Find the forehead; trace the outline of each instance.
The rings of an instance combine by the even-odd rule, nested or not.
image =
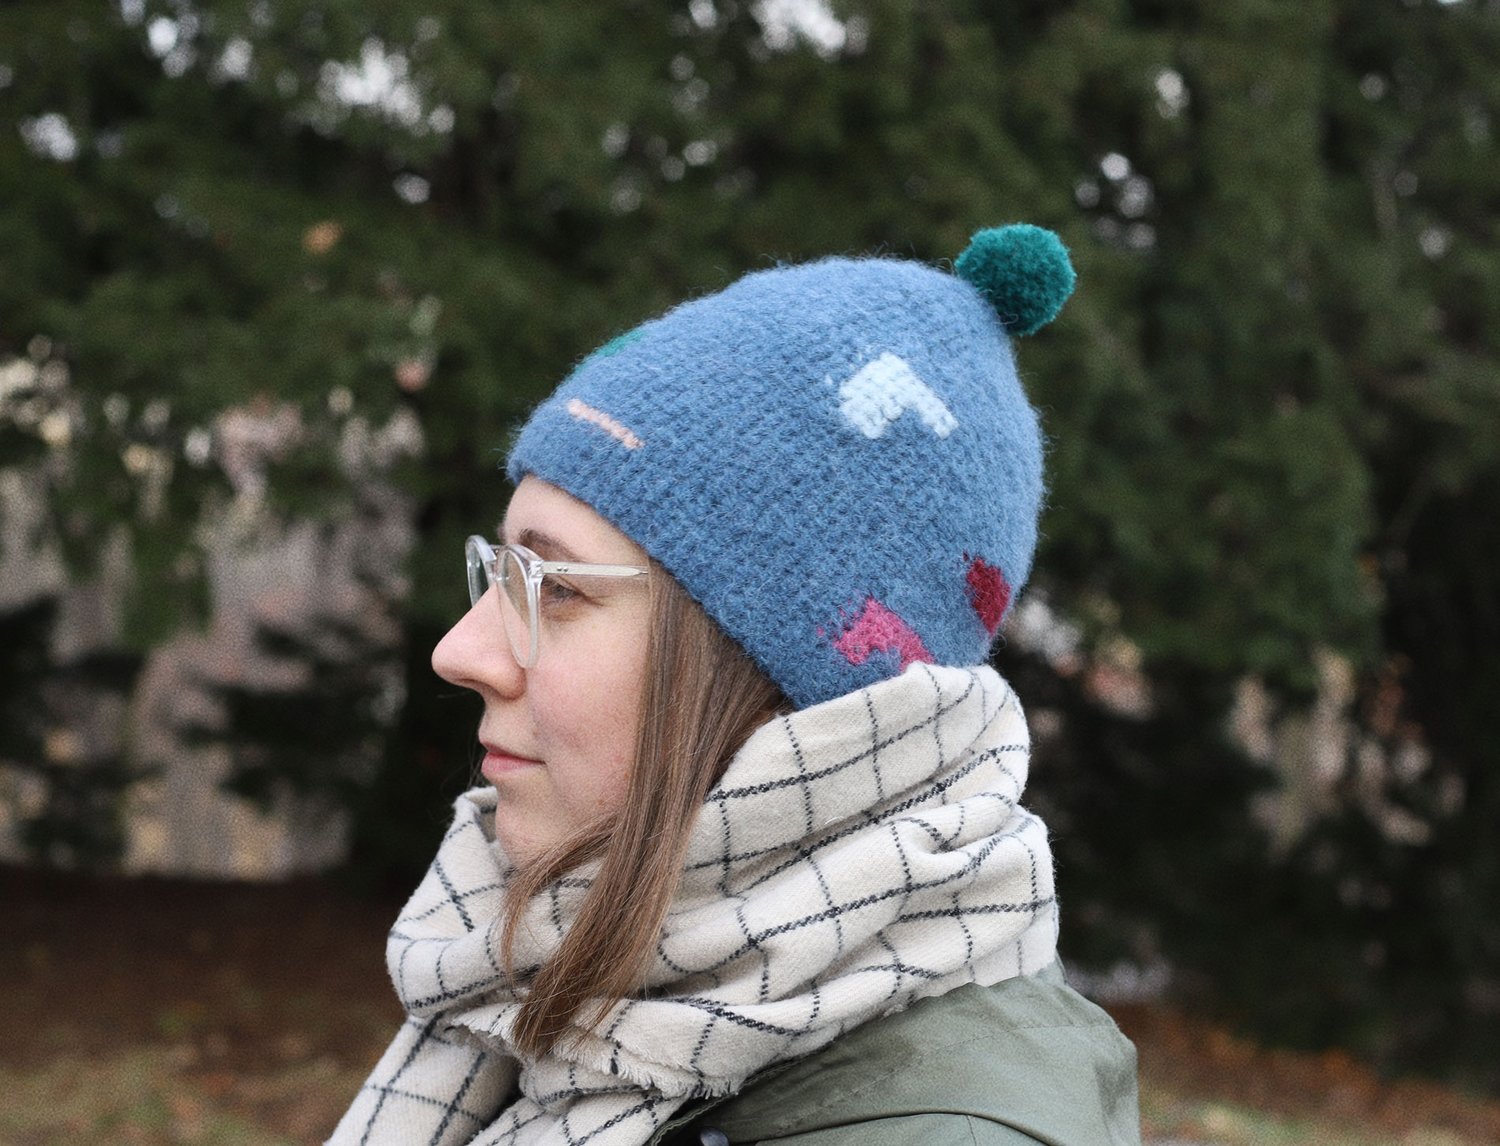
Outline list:
[[[638,564],[645,562],[645,552],[622,532],[585,503],[557,487],[529,475],[519,483],[509,503],[499,532],[506,544],[525,543],[545,558],[551,556],[546,549],[559,550],[560,555],[593,562]]]

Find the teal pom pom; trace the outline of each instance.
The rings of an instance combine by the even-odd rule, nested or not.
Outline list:
[[[1015,224],[978,231],[955,263],[956,273],[980,291],[993,306],[1006,330],[1013,336],[1029,336],[1054,319],[1074,289],[1076,276],[1064,244],[1053,231],[1029,224]]]

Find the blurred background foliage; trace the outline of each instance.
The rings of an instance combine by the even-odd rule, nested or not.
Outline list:
[[[1500,1087],[1500,732],[1500,354],[1500,6],[1492,0],[1071,0],[1011,3],[781,0],[571,5],[470,0],[16,0],[0,8],[0,477],[41,497],[42,516],[6,527],[7,544],[60,555],[68,584],[116,579],[120,605],[104,651],[59,656],[49,593],[10,596],[0,621],[1,757],[48,793],[21,831],[40,860],[106,868],[119,855],[130,786],[151,767],[127,743],[81,770],[56,763],[76,696],[105,697],[124,726],[132,683],[154,647],[209,618],[213,522],[334,527],[370,512],[373,485],[397,490],[414,539],[404,565],[363,577],[398,622],[385,638],[332,623],[263,635],[267,654],[304,668],[298,684],[224,688],[221,721],[188,732],[230,744],[241,794],[314,793],[353,814],[349,872],[372,885],[414,881],[471,762],[473,709],[437,687],[426,658],[464,600],[456,559],[462,537],[499,519],[506,491],[496,467],[510,427],[585,353],[648,315],[768,263],[850,251],[950,260],[977,227],[1021,218],[1058,229],[1073,250],[1083,286],[1059,322],[1019,351],[1050,440],[1051,500],[1029,601],[996,659],[1030,703],[1038,742],[1033,801],[1056,831],[1068,958],[1081,966],[1147,977],[1165,967],[1178,995],[1291,1044],[1351,1046],[1383,1065],[1448,1073]]]

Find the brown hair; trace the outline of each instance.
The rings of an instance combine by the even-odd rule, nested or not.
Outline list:
[[[615,1002],[638,991],[655,947],[663,919],[678,885],[693,823],[708,793],[751,733],[787,703],[778,688],[657,563],[652,561],[650,630],[646,676],[633,765],[623,809],[521,869],[509,890],[500,954],[509,971],[514,935],[528,901],[569,870],[597,857],[602,862],[575,920],[553,956],[536,973],[514,1026],[513,1043],[520,1053],[539,1058],[554,1047],[590,1000],[598,1000],[594,1012],[580,1016],[587,1026],[599,1022]]]

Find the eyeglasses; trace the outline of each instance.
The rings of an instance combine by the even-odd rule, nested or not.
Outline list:
[[[465,546],[467,577],[471,607],[481,599],[491,587],[499,586],[498,599],[506,633],[517,662],[524,668],[533,668],[539,659],[541,590],[544,579],[551,576],[627,578],[645,577],[650,570],[641,566],[545,561],[524,545],[508,545],[497,551],[483,536],[468,537]]]

